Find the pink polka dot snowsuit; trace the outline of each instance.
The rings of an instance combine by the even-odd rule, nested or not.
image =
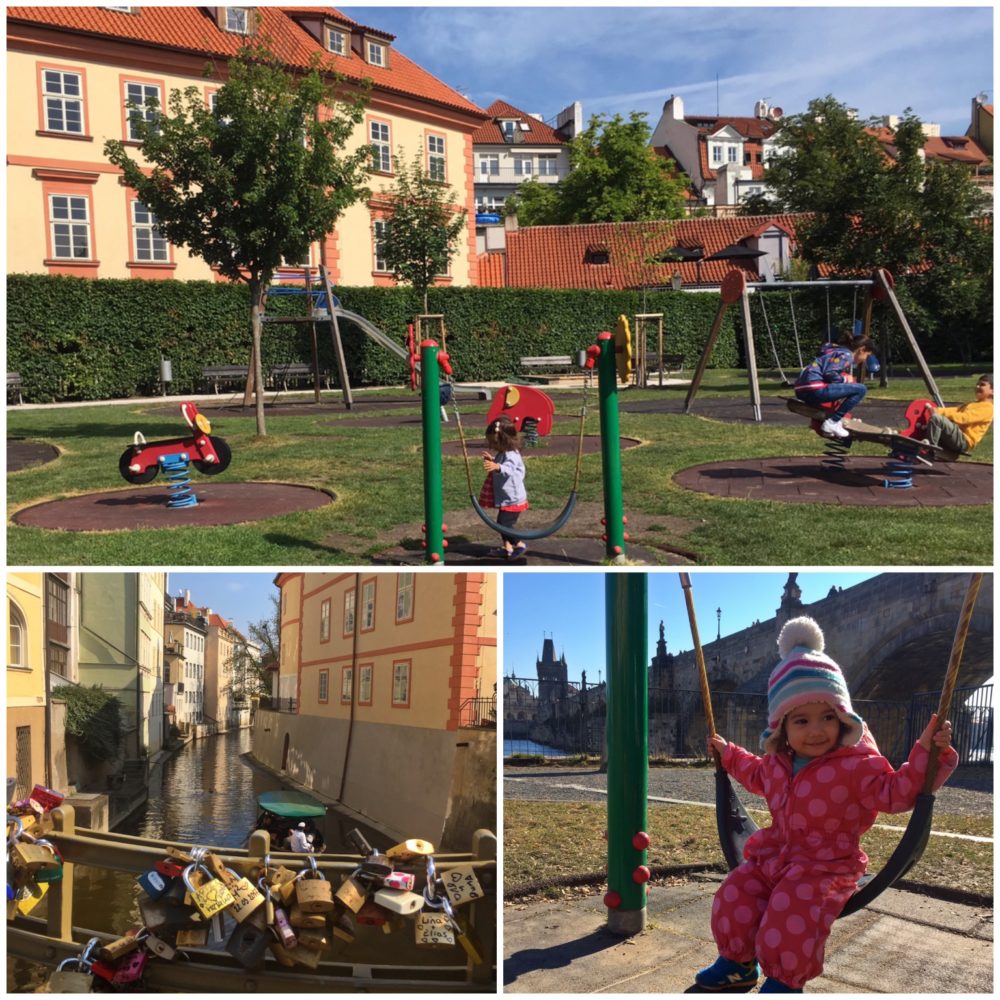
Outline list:
[[[859,845],[861,835],[872,826],[879,812],[896,813],[911,810],[923,785],[930,754],[917,743],[899,772],[864,739],[855,747],[839,747],[804,766],[794,778],[790,759],[782,753],[758,757],[730,742],[722,757],[723,768],[751,792],[765,797],[774,823],[752,835],[744,849],[745,862],[730,872],[714,897],[711,926],[721,956],[746,963],[756,957],[766,975],[796,989],[822,973],[825,943],[831,929],[869,860]],[[950,747],[940,755],[935,789],[944,783],[958,764],[958,754]]]

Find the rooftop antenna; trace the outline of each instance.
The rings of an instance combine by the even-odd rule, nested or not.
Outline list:
[[[716,115],[719,116],[720,112],[719,87],[719,75],[717,71],[716,76],[716,92],[717,102]]]

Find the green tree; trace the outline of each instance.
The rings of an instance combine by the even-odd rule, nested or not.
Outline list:
[[[273,594],[270,598],[271,604],[271,615],[257,622],[248,624],[249,639],[260,649],[260,658],[251,662],[248,678],[248,687],[255,684],[257,693],[266,694],[270,692],[270,682],[267,671],[269,666],[280,663],[280,602]]]
[[[446,274],[450,262],[467,230],[465,209],[456,210],[448,184],[424,171],[419,152],[408,166],[400,148],[395,159],[396,181],[387,192],[391,202],[381,247],[387,266],[397,280],[409,284],[422,296],[423,312],[427,312],[427,291],[438,275]]]
[[[247,282],[250,288],[252,348],[245,403],[255,390],[258,435],[265,436],[261,360],[261,313],[273,273],[283,258],[299,260],[304,248],[327,235],[346,207],[369,193],[363,185],[370,172],[370,146],[346,154],[342,151],[363,118],[364,88],[350,100],[337,99],[338,79],[314,62],[309,72],[294,76],[263,41],[248,43],[230,63],[227,82],[217,91],[215,109],[208,108],[198,86],[172,91],[164,110],[153,100],[147,102],[154,114],[146,116],[139,107],[131,110],[133,130],[139,138],[139,152],[151,171],[132,158],[121,141],[108,140],[103,151],[153,214],[163,235],[177,246],[183,245],[231,280]]]
[[[687,183],[672,161],[656,155],[649,144],[651,136],[645,113],[632,112],[627,121],[620,115],[591,117],[588,127],[568,143],[571,172],[557,186],[548,185],[532,179],[521,184],[506,211],[516,211],[519,222],[527,226],[538,225],[630,221],[680,218],[684,214]]]
[[[921,151],[926,140],[920,120],[907,108],[891,137],[885,135],[880,120],[860,120],[831,96],[811,101],[805,113],[785,118],[779,124],[779,150],[769,161],[765,176],[770,195],[743,206],[743,214],[754,214],[762,210],[806,213],[795,227],[799,255],[813,265],[824,263],[843,275],[866,273],[883,266],[898,280],[897,291],[912,319],[939,335],[948,337],[965,358],[973,348],[972,330],[985,331],[992,306],[992,231],[983,221],[986,201],[964,167],[925,160]],[[890,141],[889,156],[882,142]]]

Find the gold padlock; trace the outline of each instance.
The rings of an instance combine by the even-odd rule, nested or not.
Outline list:
[[[281,964],[287,967],[291,967],[296,964],[291,952],[282,945],[276,940],[269,942],[269,947],[276,960]]]
[[[288,911],[288,920],[292,927],[297,928],[321,928],[325,926],[326,918],[324,912],[309,913],[305,913],[297,902],[293,902]]]
[[[304,913],[323,913],[332,911],[336,905],[333,900],[332,887],[319,870],[313,857],[309,856],[307,860],[309,864],[309,869],[302,872],[296,882],[296,900]]]
[[[48,891],[49,883],[29,883],[20,890],[15,901],[17,912],[23,915],[29,914],[41,901]]]
[[[355,927],[346,913],[341,912],[333,918],[332,930],[334,937],[343,940],[349,944],[354,942],[355,938]]]
[[[347,877],[335,894],[337,900],[353,912],[357,913],[365,903],[367,895],[363,886],[352,877]]]
[[[461,905],[481,898],[485,895],[475,874],[474,865],[468,864],[453,867],[442,872],[441,876],[448,899],[453,906]]]
[[[22,841],[18,841],[13,848],[12,854],[15,867],[31,872],[43,867],[51,866],[59,862],[52,848]]]
[[[208,929],[203,927],[194,929],[179,929],[176,934],[176,942],[177,948],[192,947],[204,947],[207,943]]]
[[[471,962],[475,965],[483,964],[482,954],[483,950],[481,942],[474,929],[467,923],[457,921],[452,925],[457,934],[457,942],[465,951]]]
[[[387,857],[403,860],[411,859],[415,857],[431,855],[435,852],[432,842],[420,839],[409,839],[385,851]]]
[[[232,894],[223,882],[217,879],[210,878],[197,888],[193,885],[191,877],[198,865],[192,864],[185,869],[182,877],[185,886],[191,896],[194,905],[204,918],[208,919],[230,908],[235,902]]]
[[[210,852],[205,856],[205,863],[215,877],[226,886],[235,901],[227,910],[238,922],[242,922],[265,902],[264,897],[246,876],[240,876],[225,865],[220,858]]]
[[[325,931],[325,917],[324,919],[324,927],[320,929],[303,929],[297,934],[298,946],[316,950],[323,950],[329,947],[330,943]]]
[[[137,949],[141,943],[137,936],[130,936],[126,935],[100,947],[97,953],[101,961],[108,962],[114,962]]]
[[[421,912],[417,917],[415,924],[415,943],[420,946],[442,948],[450,948],[456,944],[451,920],[445,913],[437,912]]]

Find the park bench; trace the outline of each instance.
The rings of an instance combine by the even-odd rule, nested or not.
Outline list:
[[[268,383],[273,386],[278,386],[286,392],[291,384],[300,384],[313,385],[314,373],[311,365],[303,363],[288,363],[274,366],[269,370]],[[321,384],[328,390],[331,386],[330,376],[328,372],[320,371]]]
[[[528,378],[551,374],[565,374],[578,372],[575,357],[568,355],[560,355],[558,356],[527,356],[519,358],[519,367],[524,377]]]
[[[654,352],[647,352],[645,357],[646,361],[646,368],[647,372],[654,372],[659,370],[658,366],[662,364],[664,372],[682,372],[684,365],[684,357],[682,354],[670,353],[665,353],[661,356]]]
[[[215,365],[203,367],[202,372],[202,378],[204,382],[212,386],[213,390],[218,393],[221,385],[232,385],[239,386],[245,384],[248,376],[248,367],[244,365]]]
[[[15,400],[16,404],[24,403],[21,392],[22,386],[22,379],[20,374],[16,372],[7,372],[7,396],[8,404]]]

